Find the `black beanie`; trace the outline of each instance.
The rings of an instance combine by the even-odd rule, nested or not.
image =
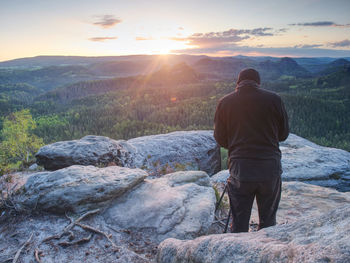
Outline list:
[[[260,84],[260,76],[258,72],[255,69],[251,68],[246,68],[248,69],[243,69],[239,74],[237,82],[237,84],[242,81],[245,80],[252,80]]]

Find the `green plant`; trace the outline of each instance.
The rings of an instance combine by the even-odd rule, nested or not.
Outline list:
[[[220,148],[221,162],[221,169],[224,170],[228,169],[228,150],[222,147]]]
[[[220,194],[216,186],[214,185],[213,187],[216,199],[216,202],[218,202],[220,198]]]
[[[34,155],[40,147],[44,145],[43,140],[32,133],[36,126],[36,125],[28,109],[10,114],[3,122],[3,128],[1,132],[1,136],[3,140],[0,145],[0,173],[4,174],[11,171],[22,169],[30,165],[34,160]]]

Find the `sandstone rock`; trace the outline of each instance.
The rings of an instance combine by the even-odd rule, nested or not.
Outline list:
[[[51,211],[57,213],[63,213],[67,211],[79,212],[103,206],[109,203],[115,198],[120,196],[127,191],[143,181],[147,173],[139,169],[133,169],[114,166],[103,168],[99,168],[92,166],[83,166],[76,165],[66,168],[51,172],[41,172],[33,174],[27,178],[26,182],[20,191],[20,199],[19,203],[24,207],[34,208],[35,207],[39,210]]]
[[[108,165],[108,163],[114,163],[121,166],[129,166],[126,164],[130,163],[130,152],[128,144],[123,141],[117,141],[106,137],[89,135],[84,137],[79,140],[65,141],[58,142],[41,147],[35,156],[37,160],[37,165],[43,165],[46,170],[55,170],[67,167],[73,165]]]
[[[215,204],[215,194],[210,184],[208,175],[204,172],[198,171],[191,171],[189,172],[178,172],[166,175],[161,178],[147,180],[134,190],[120,198],[115,202],[113,206],[106,211],[104,215],[106,222],[111,225],[116,225],[122,228],[143,230],[144,229],[153,229],[158,240],[162,240],[167,237],[188,238],[192,238],[206,233],[213,221]]]
[[[213,175],[210,179],[210,180],[212,184],[221,183],[226,184],[228,177],[229,179],[230,173],[229,175],[229,170],[223,170]]]
[[[348,262],[350,257],[350,204],[329,212],[321,216],[316,217],[312,215],[291,224],[280,225],[263,229],[257,232],[230,234],[212,235],[200,237],[189,241],[184,241],[171,238],[164,241],[160,244],[157,259],[157,263],[188,262],[203,262],[214,263],[219,262],[223,263],[228,262],[340,262]]]
[[[215,195],[208,176],[204,171],[184,171],[165,175],[161,178],[144,180],[147,174],[144,170],[114,166],[99,168],[92,166],[83,166],[75,165],[52,172],[42,172],[29,175],[26,180],[22,180],[21,185],[16,191],[16,201],[19,208],[27,208],[52,212],[58,214],[69,211],[78,213],[97,208],[104,208],[110,205],[102,216],[110,226],[126,229],[153,230],[158,241],[168,237],[193,238],[206,233],[212,223],[214,217]]]
[[[220,170],[220,153],[219,148],[214,139],[212,131],[180,131],[166,134],[154,135],[141,137],[125,141],[121,140],[117,141],[106,137],[98,136],[86,136],[79,140],[58,142],[42,147],[36,155],[37,163],[44,166],[47,170],[55,170],[76,164],[83,165],[107,165],[110,163],[114,163],[120,166],[142,168],[152,173],[158,174],[161,170],[168,171],[166,170],[175,171],[177,165],[188,170],[202,170],[211,175]]]
[[[74,233],[74,239],[70,240],[66,235],[59,239],[53,239],[48,242],[40,244],[41,241],[49,236],[61,234],[64,228],[69,224],[69,220],[63,215],[55,215],[46,213],[44,214],[26,216],[20,215],[9,217],[2,219],[0,216],[0,262],[12,262],[14,256],[18,250],[29,237],[33,234],[30,244],[23,250],[17,262],[30,263],[37,262],[34,257],[34,250],[39,246],[41,262],[68,263],[79,263],[83,262],[92,263],[118,262],[129,263],[149,263],[155,256],[155,249],[157,244],[150,239],[141,237],[132,231],[128,231],[128,234],[124,233],[122,228],[117,232],[108,227],[101,216],[97,215],[84,219],[82,223],[104,232],[109,235],[117,247],[112,247],[110,242],[102,235],[85,231],[79,227],[74,227],[71,232]],[[90,241],[70,246],[63,246],[59,243],[74,241],[87,237],[92,234]],[[129,245],[134,243],[134,247]]]
[[[299,182],[283,182],[282,187],[282,194],[277,216],[277,222],[278,224],[295,222],[301,218],[309,216],[320,216],[336,208],[345,206],[350,203],[350,192],[343,193],[333,189]],[[256,203],[255,201],[254,203],[251,220],[257,223],[258,221],[258,215]]]
[[[284,180],[289,181],[309,181],[309,183],[336,188],[343,191],[350,191],[350,153],[344,150],[320,146],[298,136],[291,134],[285,142],[281,143],[280,148],[282,152],[282,164],[284,172],[283,175]]]
[[[28,170],[30,171],[34,171],[38,169],[38,165],[36,163],[32,164],[31,166],[29,166]]]
[[[350,153],[346,151],[338,149],[320,146],[293,134],[290,134],[287,140],[281,144],[280,148],[282,152],[282,164],[283,170],[282,179],[285,181],[304,181],[313,184],[335,188],[341,191],[350,191]],[[225,182],[229,176],[228,170],[226,170],[218,173],[211,178],[211,182]]]
[[[21,255],[21,262],[34,262],[33,253],[42,240],[53,235],[59,235],[70,222],[68,218],[59,213],[40,213],[40,209],[55,212],[68,212],[68,217],[77,219],[87,209],[103,208],[103,205],[110,204],[109,208],[100,210],[99,214],[92,215],[84,219],[82,223],[105,232],[114,242],[119,247],[113,248],[105,236],[94,232],[90,241],[78,245],[62,246],[59,242],[70,241],[69,237],[65,236],[59,239],[54,239],[40,245],[41,254],[43,262],[70,262],[74,263],[83,262],[150,262],[155,256],[156,248],[160,241],[168,237],[185,238],[193,238],[206,233],[213,220],[214,215],[215,195],[209,181],[209,177],[205,172],[197,171],[176,172],[157,179],[147,179],[141,182],[147,174],[141,170],[113,166],[105,168],[99,168],[91,166],[79,166],[75,165],[56,171],[31,174],[24,184],[26,190],[17,192],[22,197],[23,205],[32,206],[37,204],[37,210],[35,214],[13,216],[6,211],[5,216],[0,212],[0,240],[7,240],[0,243],[0,262],[6,261],[13,256],[25,240],[33,233],[33,238],[30,245],[26,248],[28,252]],[[73,230],[75,242],[92,234],[76,226]],[[75,215],[65,210],[69,210],[80,215]]]
[[[220,150],[213,136],[213,131],[178,131],[172,133],[140,137],[128,140],[127,142],[135,148],[135,154],[133,155],[134,167],[144,167],[151,171],[156,167],[157,168],[163,167],[168,164],[172,166],[173,169],[176,164],[185,166],[187,170],[199,170],[207,172],[209,175],[213,175],[220,170],[221,163],[220,158]]]
[[[301,182],[282,182],[282,192],[280,204],[277,213],[277,224],[291,223],[308,216],[319,216],[331,210],[345,206],[350,203],[350,192],[340,192],[334,189],[313,185]],[[250,222],[252,229],[254,229],[254,226],[259,223],[258,211],[257,208],[256,201],[254,201]],[[214,224],[210,230],[210,233],[222,233],[224,227]],[[218,213],[220,218],[226,218],[227,216],[228,209],[220,209]],[[215,186],[219,191],[221,196],[224,187],[224,183],[216,183]],[[228,207],[229,203],[227,193],[223,199],[224,207]]]

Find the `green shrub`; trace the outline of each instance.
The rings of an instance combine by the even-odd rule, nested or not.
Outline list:
[[[224,170],[228,169],[228,150],[222,147],[220,148],[221,160],[221,169]]]
[[[36,126],[36,125],[28,109],[10,114],[3,122],[3,128],[1,132],[2,141],[0,144],[0,174],[7,173],[16,170],[20,170],[27,167],[34,162],[34,155],[40,147],[44,145],[43,140],[32,133]]]

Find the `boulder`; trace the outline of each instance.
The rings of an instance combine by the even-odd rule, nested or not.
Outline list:
[[[285,142],[281,143],[280,148],[282,152],[282,166],[283,170],[282,179],[285,181],[303,181],[312,184],[335,188],[341,191],[350,191],[350,153],[344,150],[320,146],[291,133]],[[225,182],[229,176],[229,170],[224,170],[212,176],[211,180],[213,183],[218,182]]]
[[[291,134],[285,142],[281,143],[280,148],[282,152],[283,179],[286,181],[308,181],[309,183],[323,186],[332,187],[342,191],[350,191],[350,153],[344,150],[320,146],[296,135]]]
[[[150,171],[156,169],[160,169],[165,166],[170,165],[170,169],[183,166],[187,170],[199,170],[204,171],[210,175],[212,175],[221,170],[220,149],[213,136],[213,131],[178,131],[172,133],[139,137],[127,141],[135,150],[133,157],[133,165],[136,167],[143,167]]]
[[[160,243],[157,258],[157,263],[188,262],[203,262],[214,263],[218,262],[222,263],[229,262],[339,262],[348,262],[350,257],[350,206],[349,204],[319,216],[312,215],[291,224],[287,224],[266,228],[257,232],[231,234],[210,235],[197,238],[193,240],[180,240],[172,238],[168,239]]]
[[[147,180],[134,190],[120,198],[104,214],[106,222],[111,225],[116,225],[121,228],[135,229],[141,232],[145,229],[153,230],[155,235],[159,241],[168,237],[187,238],[193,238],[206,233],[213,222],[215,205],[215,196],[213,188],[211,187],[208,175],[204,172],[198,171],[191,171],[187,172],[178,172],[166,175],[161,178]]]
[[[223,170],[213,175],[210,179],[211,183],[214,184],[226,184],[227,180],[228,179],[230,175],[229,170]]]
[[[43,166],[47,170],[55,170],[67,167],[73,165],[107,165],[110,163],[114,163],[120,166],[127,166],[131,162],[129,145],[124,141],[120,140],[120,141],[113,140],[107,137],[90,135],[82,138],[80,140],[64,141],[57,142],[41,147],[35,156],[37,164]]]
[[[4,209],[0,201],[0,240],[7,240],[0,243],[0,262],[6,262],[13,258],[19,248],[33,234],[32,239],[26,247],[26,253],[21,253],[20,262],[34,262],[34,250],[39,249],[42,262],[70,262],[74,263],[83,262],[150,262],[155,258],[157,245],[167,237],[186,238],[194,238],[206,233],[213,221],[215,201],[214,191],[210,184],[209,176],[203,171],[187,171],[168,174],[161,178],[144,180],[147,173],[141,170],[114,166],[103,168],[75,165],[52,172],[45,172],[29,174],[27,179],[14,196],[10,193],[12,200],[22,200],[21,205],[30,208],[37,207],[36,213],[26,214],[19,213],[15,216],[9,211]],[[88,215],[79,222],[86,228],[77,225],[66,235],[60,236],[64,230],[72,221],[81,218],[83,214]],[[55,213],[41,213],[45,210]],[[116,246],[112,245],[112,240]]]
[[[103,168],[99,168],[92,166],[87,166],[75,165],[66,168],[51,172],[47,171],[32,174],[18,191],[20,193],[18,203],[21,207],[49,211],[56,213],[63,213],[67,211],[80,212],[100,207],[109,203],[114,199],[120,196],[128,190],[134,187],[143,181],[148,174],[142,170],[113,166]]]
[[[44,166],[46,170],[54,170],[77,164],[80,165],[107,165],[111,163],[124,167],[139,168],[145,169],[151,174],[157,175],[172,172],[178,169],[193,170],[202,170],[212,175],[220,170],[220,150],[214,139],[212,131],[179,131],[166,134],[154,135],[135,138],[127,141],[120,140],[116,141],[107,137],[88,135],[79,140],[58,142],[42,147],[36,155],[37,163]]]

